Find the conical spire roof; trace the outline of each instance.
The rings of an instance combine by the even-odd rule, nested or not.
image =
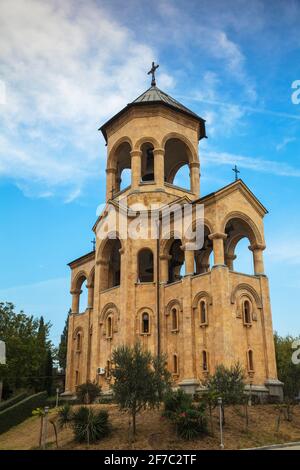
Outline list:
[[[151,104],[156,103],[163,103],[189,114],[198,119],[203,119],[193,112],[169,95],[161,90],[156,86],[152,86],[131,103],[147,103]]]
[[[183,113],[192,117],[200,122],[200,132],[199,139],[206,137],[205,128],[205,120],[179,102],[169,95],[161,90],[156,86],[156,85],[152,86],[125,107],[102,126],[100,128],[106,140],[107,140],[106,128],[110,124],[120,116],[128,109],[135,106],[155,105],[156,104],[163,105],[176,111]]]

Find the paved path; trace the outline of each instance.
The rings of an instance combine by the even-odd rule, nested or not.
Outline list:
[[[300,450],[300,444],[298,443],[299,444],[292,445],[288,445],[288,444],[281,447],[279,447],[268,449],[271,450]]]
[[[289,442],[291,443],[281,444],[275,444],[273,445],[260,447],[244,449],[247,450],[300,450],[300,442]]]

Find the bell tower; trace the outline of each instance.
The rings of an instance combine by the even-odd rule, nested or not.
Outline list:
[[[107,144],[107,187],[106,200],[120,199],[124,196],[134,200],[140,195],[147,193],[148,202],[155,202],[159,190],[161,202],[166,203],[185,195],[192,200],[200,197],[200,165],[198,151],[198,141],[205,137],[205,121],[173,98],[162,91],[156,85],[155,72],[154,63],[151,70],[152,78],[151,87],[109,120],[100,128]],[[188,189],[183,188],[180,183],[173,184],[177,173],[185,164],[189,170]]]
[[[106,206],[93,227],[96,238],[95,250],[71,262],[71,280],[72,310],[69,319],[68,355],[66,377],[66,390],[74,393],[78,384],[95,379],[107,393],[110,389],[112,352],[120,345],[133,345],[136,341],[152,353],[165,353],[174,384],[192,393],[201,387],[208,375],[214,372],[218,364],[230,366],[239,361],[244,369],[247,388],[262,396],[271,395],[281,397],[282,385],[277,378],[268,278],[264,271],[263,252],[266,247],[263,220],[268,211],[238,176],[237,168],[235,181],[207,195],[200,197],[200,172],[199,141],[206,136],[204,120],[156,86],[155,73],[158,67],[153,63],[149,73],[152,77],[150,88],[116,114],[100,128],[107,145],[106,186]],[[253,258],[253,275],[235,271],[236,246],[244,238],[248,238],[250,254]],[[188,230],[180,233],[175,225],[174,207],[183,214],[181,221]],[[200,225],[203,244],[191,246],[188,234],[197,232]],[[126,228],[136,227],[135,237],[121,231],[120,213],[126,222]],[[80,297],[85,284],[88,291],[88,305],[82,307]],[[167,208],[171,213],[168,231],[164,231],[163,217]],[[185,166],[189,169],[184,182],[179,172]],[[158,215],[153,236],[151,223],[153,214]],[[117,222],[110,228],[111,213],[116,215]],[[146,230],[140,230],[142,217],[147,221]],[[185,211],[186,207],[191,208],[191,219]]]

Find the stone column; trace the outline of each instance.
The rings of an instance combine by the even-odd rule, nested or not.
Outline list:
[[[72,313],[74,314],[79,313],[79,303],[80,295],[82,291],[80,290],[73,290],[70,292],[72,296]]]
[[[199,170],[200,166],[199,162],[191,162],[189,165],[190,170],[191,190],[194,195],[199,196],[200,192],[200,175]]]
[[[153,150],[154,158],[154,166],[155,184],[159,187],[163,187],[164,185],[164,158],[165,150],[162,148],[156,148]]]
[[[114,191],[115,192],[117,192],[116,183],[116,176],[117,170],[114,168],[107,168],[106,171],[107,176],[106,187],[106,200],[109,200],[113,198]]]
[[[100,266],[99,273],[99,282],[97,287],[96,287],[99,293],[100,293],[107,287],[103,286],[107,283],[108,273],[108,261],[102,258],[101,258],[96,261],[96,265],[99,266]]]
[[[228,254],[226,255],[225,256],[225,263],[231,271],[234,269],[233,262],[236,258],[236,255],[232,254]]]
[[[87,285],[88,291],[88,308],[91,309],[93,308],[94,298],[94,284],[89,284]]]
[[[257,274],[264,274],[264,273],[263,250],[267,247],[265,245],[261,244],[256,244],[249,247],[249,248],[253,253],[254,273]]]
[[[192,290],[192,280],[191,276],[185,276],[182,281],[181,290],[180,294],[183,298],[182,327],[180,332],[182,344],[180,348],[181,357],[179,357],[180,381],[178,384],[185,392],[193,394],[199,386],[199,381],[195,373],[195,361],[194,346],[192,338],[193,338],[192,317],[193,314],[191,306]],[[192,253],[192,251],[186,251],[186,253]]]
[[[138,189],[141,179],[141,162],[142,152],[139,150],[134,150],[130,152],[131,158],[131,188],[134,189]]]
[[[169,274],[168,263],[171,258],[171,255],[160,255],[160,282],[163,283],[167,283],[168,281]]]
[[[216,232],[216,233],[211,234],[207,237],[211,240],[213,240],[214,263],[214,266],[219,265],[223,265],[225,264],[224,257],[224,241],[227,237],[227,234],[223,233]]]
[[[194,267],[194,252],[193,250],[189,250],[184,246],[181,248],[184,250],[185,260],[185,275],[193,275],[195,270]]]

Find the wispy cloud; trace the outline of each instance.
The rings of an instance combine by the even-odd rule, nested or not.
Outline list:
[[[277,151],[281,151],[283,149],[290,143],[295,141],[297,139],[294,137],[285,137],[281,142],[276,145],[276,149]]]
[[[262,158],[246,156],[242,155],[223,152],[214,151],[210,150],[203,151],[203,161],[204,165],[233,165],[237,164],[241,168],[245,168],[256,171],[270,174],[279,176],[300,177],[300,170],[293,167],[283,162],[278,162]]]
[[[0,44],[1,78],[6,84],[6,102],[0,105],[0,127],[1,131],[0,154],[0,176],[12,177],[20,185],[37,194],[46,194],[61,187],[65,200],[69,201],[78,195],[83,184],[96,173],[99,163],[100,136],[97,130],[98,125],[124,106],[145,87],[145,72],[156,55],[154,50],[135,37],[134,33],[108,15],[107,11],[95,2],[79,2],[51,0],[44,2],[36,0],[2,0],[0,4]],[[165,71],[160,78],[161,84],[171,88],[174,81]]]
[[[211,99],[203,98],[197,93],[189,95],[180,96],[184,98],[192,101],[196,101],[211,105],[219,106],[231,109],[234,108],[238,109],[242,113],[248,112],[253,113],[266,114],[271,116],[287,118],[291,119],[300,120],[300,114],[294,114],[276,111],[266,109],[258,107],[254,107],[242,105],[236,103],[232,103],[216,100]]]
[[[268,245],[268,250],[266,251],[266,255],[270,262],[279,264],[286,263],[290,265],[296,265],[300,266],[300,242],[298,238],[293,234],[282,233],[282,235],[279,239],[271,241]]]

